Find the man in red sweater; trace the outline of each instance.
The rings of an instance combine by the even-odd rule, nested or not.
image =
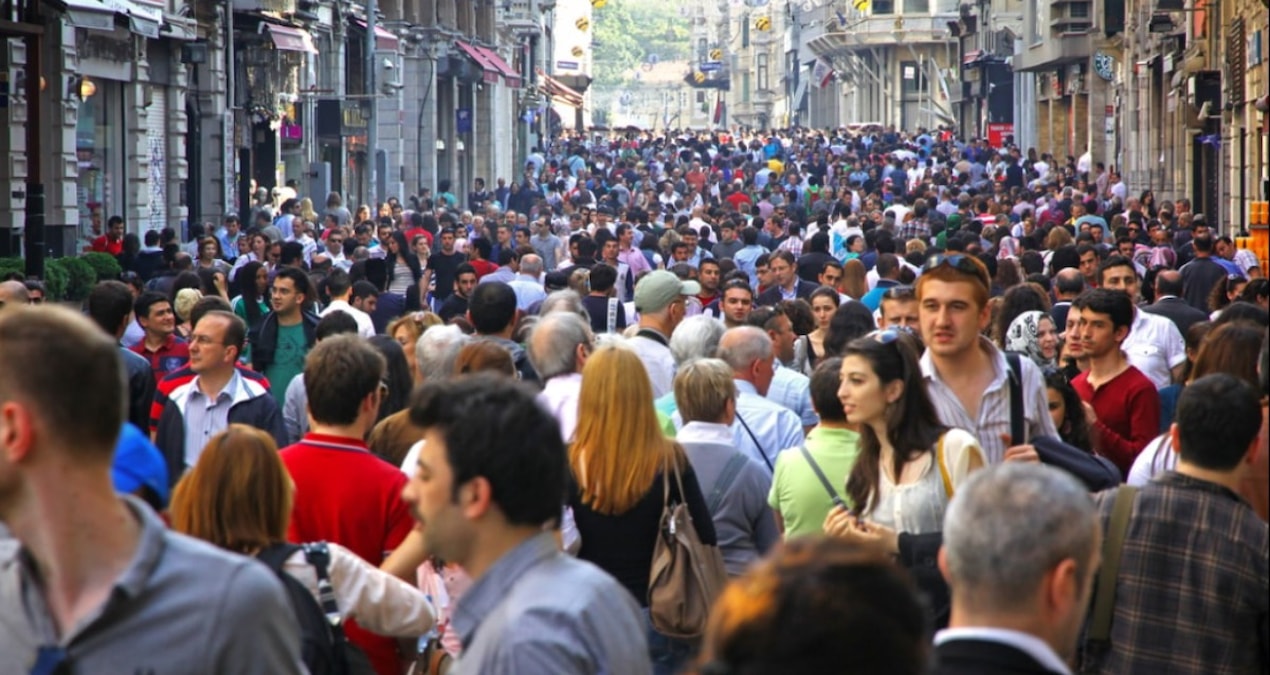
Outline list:
[[[1130,364],[1120,346],[1128,335],[1134,319],[1134,305],[1126,293],[1104,289],[1094,289],[1078,297],[1071,310],[1079,313],[1079,334],[1083,350],[1090,360],[1090,369],[1073,379],[1072,385],[1083,401],[1086,416],[1095,432],[1095,451],[1115,463],[1126,476],[1138,453],[1159,433],[1160,405],[1158,393],[1152,381]]]
[[[103,252],[116,257],[122,253],[122,243],[125,232],[125,223],[122,217],[116,215],[109,218],[107,228],[107,233],[94,239],[91,245],[91,252]]]
[[[282,450],[281,456],[295,484],[294,506],[287,539],[296,543],[327,541],[341,544],[377,567],[413,527],[413,521],[400,493],[408,480],[400,470],[371,454],[363,440],[375,425],[386,388],[380,387],[386,371],[385,360],[375,348],[357,335],[339,335],[322,340],[308,354],[303,375],[308,397],[311,430],[297,443]],[[366,651],[379,675],[397,675],[401,666],[395,639],[369,634],[351,623],[347,635]]]

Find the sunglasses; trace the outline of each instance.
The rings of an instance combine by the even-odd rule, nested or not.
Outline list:
[[[922,269],[923,273],[945,265],[959,272],[979,277],[982,272],[981,262],[969,255],[963,254],[936,254],[928,259]]]
[[[889,327],[889,328],[872,331],[865,336],[867,339],[871,339],[882,344],[887,345],[894,343],[900,338],[901,330],[897,327]]]

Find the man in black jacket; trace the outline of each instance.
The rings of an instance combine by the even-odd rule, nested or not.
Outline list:
[[[271,303],[273,311],[264,317],[251,341],[253,369],[264,374],[272,385],[271,390],[280,408],[285,400],[285,391],[292,378],[303,372],[305,357],[316,341],[316,329],[319,319],[316,314],[305,310],[311,296],[309,277],[301,270],[294,267],[285,267],[278,270],[271,287]]]
[[[799,298],[808,299],[818,286],[798,277],[795,258],[788,250],[780,249],[771,254],[769,266],[776,282],[772,287],[762,292],[758,297],[757,304],[761,306],[774,306],[782,300]]]
[[[1174,270],[1163,270],[1157,275],[1155,283],[1155,302],[1141,309],[1146,312],[1166,317],[1176,325],[1180,333],[1185,337],[1190,327],[1196,323],[1208,320],[1208,314],[1189,305],[1182,297],[1184,286],[1181,273]]]
[[[132,320],[134,299],[131,289],[124,283],[117,281],[103,281],[93,288],[87,300],[87,313],[92,320],[118,343]],[[124,362],[128,379],[129,401],[128,420],[144,433],[149,429],[150,406],[155,394],[155,379],[149,360],[120,345],[119,351]]]

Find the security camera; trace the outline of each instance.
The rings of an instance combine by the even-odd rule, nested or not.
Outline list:
[[[395,63],[392,59],[384,58],[383,61],[383,67],[388,70],[392,70],[396,68]]]

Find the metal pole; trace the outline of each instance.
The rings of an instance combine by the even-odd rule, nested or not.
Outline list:
[[[44,122],[41,111],[41,94],[40,87],[43,41],[39,33],[28,33],[25,37],[25,45],[27,54],[26,77],[27,120],[26,124],[27,174],[24,227],[25,271],[28,277],[43,278],[45,253],[45,187],[42,181],[42,164],[41,133]],[[35,24],[41,23],[39,0],[30,0],[27,6],[26,21]]]
[[[377,177],[378,111],[378,91],[375,76],[377,69],[375,52],[376,44],[377,0],[366,0],[366,92],[370,98],[370,113],[368,121],[366,149],[368,185],[367,190],[367,203],[371,209],[372,217],[377,217],[378,211]]]

